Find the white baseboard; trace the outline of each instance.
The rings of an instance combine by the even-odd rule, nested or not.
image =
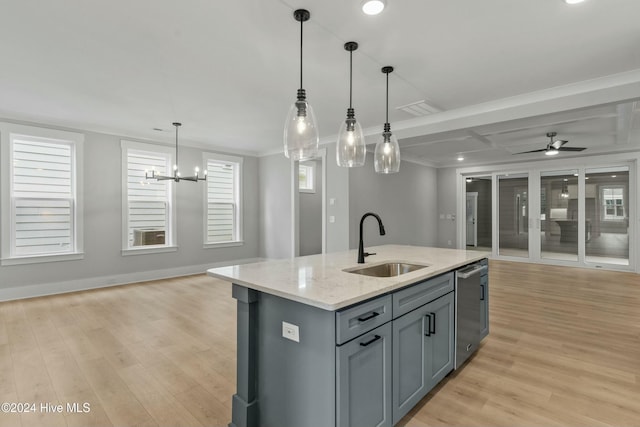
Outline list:
[[[128,284],[161,279],[204,273],[211,268],[221,267],[231,265],[243,264],[262,261],[261,257],[197,265],[180,267],[158,270],[86,278],[60,282],[30,285],[0,289],[0,301],[6,301],[52,295],[87,290]]]

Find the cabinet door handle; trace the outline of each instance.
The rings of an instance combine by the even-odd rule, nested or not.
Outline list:
[[[372,312],[371,314],[365,317],[359,317],[356,319],[360,322],[364,322],[379,316],[379,313],[377,312]]]
[[[430,322],[430,328],[432,325],[433,329],[429,332],[432,334],[435,334],[436,332],[436,313],[430,313],[429,316],[433,316],[433,322]]]
[[[482,301],[485,300],[485,286],[481,284],[480,286],[481,288],[481,296],[480,300]]]
[[[425,316],[428,321],[428,326],[427,324],[425,336],[431,336],[431,318],[430,314],[426,314]]]
[[[372,339],[364,343],[361,342],[360,345],[361,346],[365,347],[380,339],[382,337],[378,335],[375,335]]]

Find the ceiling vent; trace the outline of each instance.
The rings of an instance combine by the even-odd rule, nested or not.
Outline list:
[[[419,101],[408,104],[401,106],[395,108],[398,110],[403,111],[417,117],[425,116],[431,114],[439,112],[440,110],[428,104],[423,100]]]

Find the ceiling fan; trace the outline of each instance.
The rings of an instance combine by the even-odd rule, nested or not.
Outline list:
[[[586,149],[586,147],[563,147],[569,140],[563,140],[555,139],[558,133],[554,132],[549,132],[545,135],[551,139],[546,148],[529,151],[525,152],[515,153],[513,154],[522,154],[538,152],[543,152],[547,155],[557,155],[561,151],[577,152],[582,151]]]

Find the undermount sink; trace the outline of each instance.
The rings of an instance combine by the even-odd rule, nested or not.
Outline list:
[[[365,267],[359,267],[342,270],[350,273],[376,277],[394,277],[428,267],[430,265],[424,265],[400,262],[388,262],[386,263],[378,264]]]

